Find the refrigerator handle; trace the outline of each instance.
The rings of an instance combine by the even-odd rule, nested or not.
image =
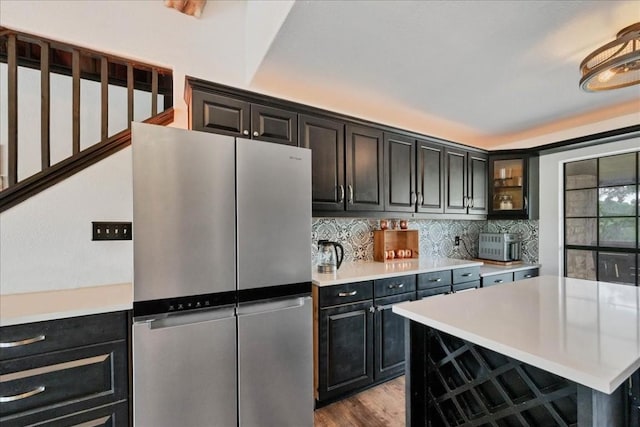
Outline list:
[[[238,316],[264,313],[286,309],[302,307],[306,301],[311,299],[310,295],[303,297],[297,297],[282,299],[270,300],[266,300],[244,304],[240,304],[238,308]]]
[[[159,329],[205,322],[221,320],[231,318],[235,316],[235,307],[231,306],[224,306],[216,308],[186,312],[179,312],[168,314],[164,314],[163,317],[142,319],[138,320],[134,319],[134,324],[145,324],[151,329]]]

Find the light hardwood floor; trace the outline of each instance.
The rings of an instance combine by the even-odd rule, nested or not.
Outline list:
[[[314,427],[357,427],[361,426],[372,427],[401,427],[405,425],[405,385],[404,376],[398,378],[375,387],[345,399],[326,406],[315,411],[314,416]]]

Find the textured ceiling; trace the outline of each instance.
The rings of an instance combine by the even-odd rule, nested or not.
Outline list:
[[[522,141],[531,145],[558,141],[559,135],[573,137],[640,122],[640,86],[599,93],[585,93],[579,89],[579,64],[586,54],[614,38],[618,30],[640,20],[640,1],[578,1],[298,1],[293,6],[251,82],[252,89],[365,118],[476,146],[491,147]]]

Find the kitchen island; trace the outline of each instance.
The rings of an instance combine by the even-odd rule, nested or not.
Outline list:
[[[551,276],[542,276],[465,293],[441,296],[395,305],[392,310],[406,319],[407,403],[407,425],[545,425],[616,426],[633,423],[637,414],[629,413],[634,396],[629,396],[629,391],[637,392],[637,385],[625,381],[640,368],[640,290],[635,287]]]

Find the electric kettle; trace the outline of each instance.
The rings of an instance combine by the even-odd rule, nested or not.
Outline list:
[[[319,240],[318,243],[317,268],[319,273],[332,273],[337,271],[343,261],[344,251],[343,246],[339,243],[326,240]],[[340,249],[340,253],[338,257],[338,249]]]

